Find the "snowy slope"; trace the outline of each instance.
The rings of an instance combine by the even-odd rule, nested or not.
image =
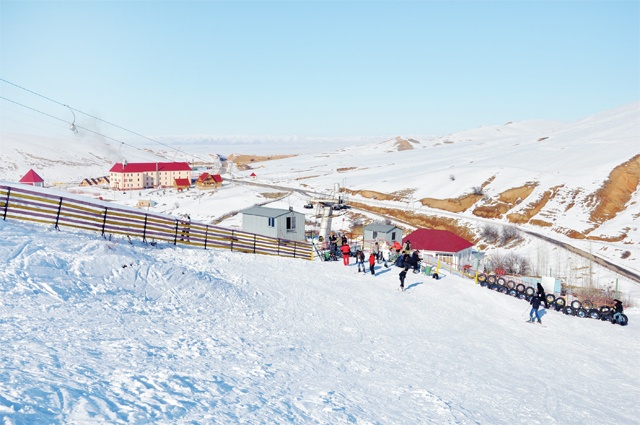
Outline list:
[[[398,292],[398,268],[378,269],[376,276],[357,274],[354,266],[345,267],[340,263],[312,262],[161,245],[157,248],[10,221],[0,222],[0,422],[6,424],[46,423],[177,424],[239,423],[256,424],[590,424],[601,423],[634,424],[640,416],[640,370],[636,366],[640,345],[639,308],[627,309],[631,324],[627,327],[545,311],[544,327],[523,322],[529,309],[525,302],[484,289],[468,280],[447,276],[440,280],[409,274],[406,293]]]

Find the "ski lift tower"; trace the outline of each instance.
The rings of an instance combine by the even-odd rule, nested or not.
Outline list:
[[[328,240],[331,232],[331,227],[333,211],[343,209],[345,205],[345,200],[339,184],[337,182],[334,186],[333,192],[326,198],[319,199],[317,202],[318,208],[322,210],[318,212],[321,216],[321,220],[319,236],[322,236],[324,240]]]

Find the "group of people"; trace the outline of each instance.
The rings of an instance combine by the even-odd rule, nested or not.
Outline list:
[[[536,322],[542,324],[541,319],[538,311],[541,305],[544,305],[545,309],[548,309],[549,307],[544,288],[540,282],[537,282],[537,288],[536,293],[530,301],[531,309],[529,314],[529,318],[528,322]],[[614,305],[612,311],[613,313],[611,323],[614,324],[618,322],[620,316],[623,312],[623,305],[620,300],[614,299]]]

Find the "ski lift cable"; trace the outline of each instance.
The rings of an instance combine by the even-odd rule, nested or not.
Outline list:
[[[168,148],[185,155],[189,155],[202,161],[203,162],[208,162],[207,160],[188,153],[182,150],[156,140],[138,133],[90,114],[62,103],[46,96],[26,88],[2,78],[0,78],[1,81],[40,97],[56,104],[67,107],[72,113],[74,117],[74,121],[70,124],[70,128],[72,131],[77,132],[76,128],[82,128],[75,124],[75,115],[74,111],[110,125],[117,128],[148,140]],[[48,115],[51,117],[63,121],[59,118]],[[43,113],[32,108],[28,108],[38,112]],[[2,97],[3,99],[12,101],[3,97]],[[27,107],[21,104],[19,105]],[[111,138],[110,138],[112,140],[116,140]],[[18,104],[17,102],[13,102]]]
[[[146,152],[145,150],[122,141],[89,129],[85,127],[78,125],[74,125],[74,128],[78,129],[78,128],[82,129],[86,131],[116,142],[130,147],[139,151]],[[30,110],[63,122],[67,122],[67,120],[60,118],[50,114],[28,106],[16,101],[7,98],[3,96],[0,96],[0,99],[10,102]]]

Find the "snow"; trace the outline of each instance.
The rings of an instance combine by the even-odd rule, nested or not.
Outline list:
[[[161,245],[153,246],[16,222],[0,223],[1,286],[0,323],[1,358],[0,415],[5,424],[38,423],[135,423],[182,424],[191,423],[420,424],[533,424],[636,423],[640,413],[640,370],[635,365],[640,344],[638,307],[626,310],[631,324],[625,327],[543,311],[543,326],[525,323],[529,310],[527,302],[482,288],[469,280],[446,274],[439,280],[409,273],[405,292],[398,291],[398,268],[378,268],[375,276],[357,273],[353,263],[306,261]]]
[[[409,273],[405,292],[398,291],[398,268],[378,268],[375,276],[361,274],[339,262],[303,261],[159,244],[155,247],[124,239],[7,220],[0,224],[0,423],[121,424],[269,423],[328,424],[532,424],[639,423],[640,371],[636,365],[640,344],[638,328],[640,285],[530,236],[515,249],[552,274],[587,280],[583,270],[592,270],[592,278],[603,287],[616,284],[634,304],[625,311],[631,323],[625,327],[543,311],[544,326],[527,324],[528,303],[483,288],[447,272],[441,281]],[[221,190],[176,192],[170,189],[119,192],[93,187],[76,187],[81,179],[106,175],[115,161],[181,160],[180,155],[159,148],[71,134],[54,138],[0,134],[0,180],[17,181],[32,167],[48,184],[63,183],[62,196],[101,197],[108,202],[134,207],[141,198],[156,202],[149,210],[170,215],[189,214],[193,220],[233,228],[242,226],[238,211],[257,204],[306,212],[308,227],[318,226],[313,210],[301,209],[313,195],[332,191],[336,183],[351,190],[414,191],[407,200],[383,201],[352,195],[359,202],[455,218],[477,230],[486,223],[507,223],[430,209],[419,204],[418,198],[457,198],[492,178],[486,190],[489,197],[530,181],[540,182],[532,196],[561,185],[561,193],[540,212],[554,227],[520,226],[591,252],[638,273],[640,269],[640,190],[636,190],[624,210],[597,230],[603,236],[615,236],[624,228],[628,235],[620,242],[573,240],[558,232],[562,229],[585,229],[589,212],[587,196],[601,186],[612,169],[638,154],[640,102],[571,123],[531,121],[484,127],[444,136],[403,136],[416,141],[413,150],[398,151],[395,138],[372,141],[366,138],[321,140],[296,152],[297,138],[236,139],[227,141],[197,136],[176,142],[184,152],[207,158],[238,146],[246,153],[301,153],[291,158],[254,163],[251,170],[224,172]],[[333,219],[334,231],[349,227],[349,214]],[[362,211],[365,218],[388,219]],[[567,198],[576,202],[567,214]]]

